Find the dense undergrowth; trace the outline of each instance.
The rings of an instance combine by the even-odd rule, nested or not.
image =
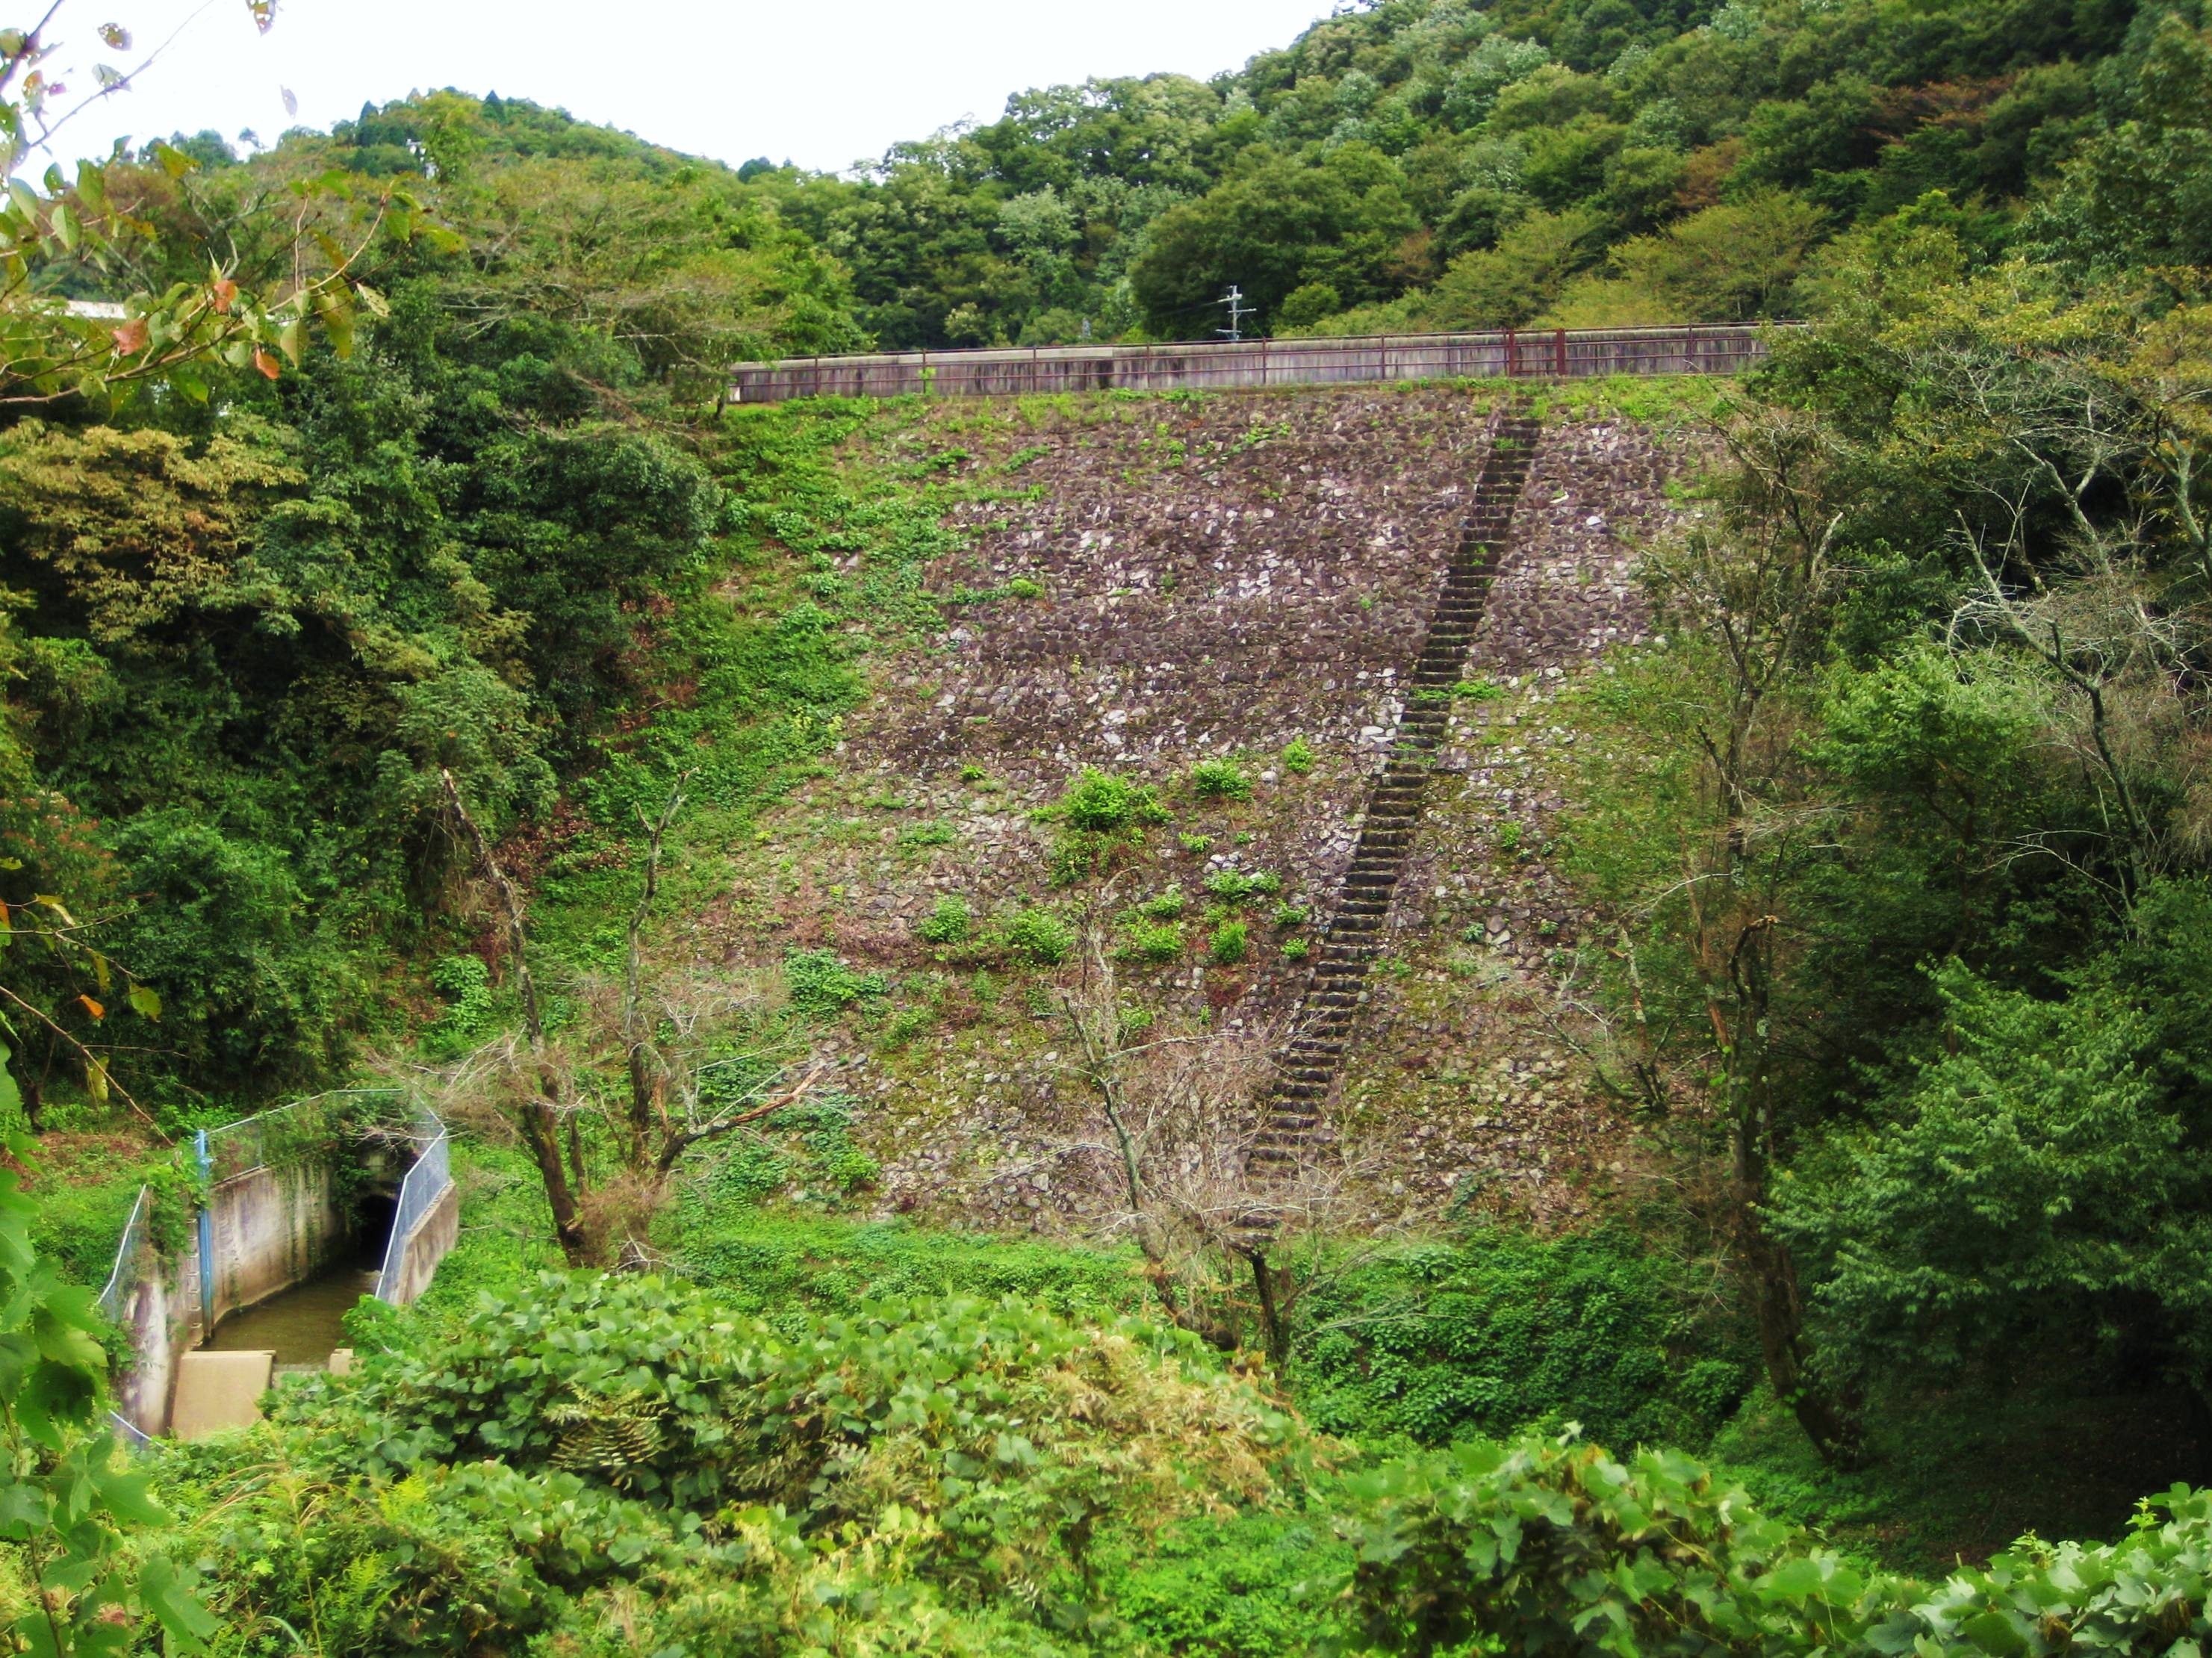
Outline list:
[[[2190,1588],[2212,1517],[2186,1492],[2146,1508],[2115,1549],[2035,1544],[1937,1585],[1870,1567],[1759,1512],[1729,1470],[1668,1451],[1612,1459],[1567,1425],[1512,1434],[1524,1402],[1496,1400],[1425,1436],[1381,1417],[1326,1437],[1220,1354],[1145,1317],[1134,1257],[936,1235],[764,1206],[671,1218],[670,1242],[742,1246],[744,1264],[726,1280],[558,1272],[527,1165],[480,1151],[464,1163],[471,1225],[428,1297],[401,1315],[367,1303],[350,1321],[362,1361],[353,1376],[287,1382],[259,1427],[164,1452],[154,1466],[160,1496],[183,1516],[158,1543],[198,1570],[220,1652],[416,1650],[1250,1655],[1568,1649],[1761,1651],[2164,1649],[2202,1617]],[[1540,1315],[1599,1282],[1650,1286],[1655,1267],[1625,1241],[1566,1245],[1559,1278],[1527,1289],[1544,1246],[1477,1233],[1457,1246],[1363,1261],[1354,1279],[1432,1284],[1449,1254],[1461,1281],[1525,1289],[1420,1310],[1445,1329],[1486,1322],[1537,1369],[1590,1349],[1586,1332]],[[1619,1412],[1644,1376],[1626,1343],[1620,1373],[1556,1386],[1555,1405]],[[1320,1372],[1345,1370],[1346,1322]]]

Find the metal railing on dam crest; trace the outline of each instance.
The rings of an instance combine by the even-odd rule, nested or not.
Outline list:
[[[1443,380],[1565,380],[1626,375],[1739,374],[1765,355],[1771,334],[1790,324],[1730,324],[1577,330],[1562,329],[1268,340],[1009,348],[814,357],[741,364],[732,370],[731,399],[741,404],[780,402],[806,397],[1017,396],[1108,391],[1224,390]]]

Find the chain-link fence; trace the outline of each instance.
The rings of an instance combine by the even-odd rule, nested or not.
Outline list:
[[[406,1248],[416,1228],[451,1185],[450,1141],[443,1123],[434,1114],[425,1113],[418,1130],[428,1141],[404,1178],[398,1192],[389,1239],[376,1291],[378,1299],[397,1305],[404,1279]]]
[[[152,1245],[150,1234],[154,1195],[151,1187],[142,1185],[120,1237],[110,1276],[96,1303],[104,1316],[131,1340],[134,1354],[142,1347],[141,1327],[149,1321],[167,1316],[165,1288],[158,1278],[165,1263]],[[148,1443],[149,1436],[134,1417],[139,1410],[129,1364],[120,1367],[115,1379],[114,1396],[117,1408],[110,1411],[110,1424],[125,1441]]]
[[[309,1148],[319,1156],[338,1131],[380,1111],[392,1114],[406,1099],[405,1090],[395,1088],[355,1088],[311,1096],[204,1132],[208,1158],[206,1175],[216,1185],[284,1160],[296,1148]]]

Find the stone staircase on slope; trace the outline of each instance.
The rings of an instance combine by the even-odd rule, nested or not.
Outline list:
[[[1264,1206],[1267,1189],[1286,1187],[1323,1129],[1323,1111],[1340,1075],[1370,963],[1379,952],[1384,920],[1416,833],[1425,788],[1471,645],[1484,616],[1489,588],[1510,531],[1515,507],[1528,477],[1540,425],[1524,401],[1507,409],[1497,428],[1411,680],[1390,756],[1372,785],[1361,831],[1277,1072],[1248,1161],[1248,1176],[1263,1199],[1241,1230],[1247,1248],[1264,1249],[1279,1216]]]

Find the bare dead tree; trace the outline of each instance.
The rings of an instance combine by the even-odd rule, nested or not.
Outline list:
[[[644,932],[656,899],[665,835],[684,802],[684,786],[691,774],[679,774],[657,819],[647,819],[641,808],[636,814],[648,837],[641,892],[626,928],[625,973],[622,1011],[622,1033],[631,1096],[629,1120],[633,1163],[641,1165],[648,1156],[647,1145],[657,1121],[665,1121],[653,1067],[649,1062],[649,1034],[644,1016],[642,991]]]
[[[514,1114],[522,1139],[540,1173],[561,1248],[572,1266],[586,1264],[592,1248],[578,1199],[586,1183],[580,1139],[565,1096],[562,1069],[550,1054],[534,979],[529,964],[525,908],[519,891],[501,865],[489,839],[466,806],[450,772],[441,768],[440,775],[452,817],[474,850],[476,865],[496,898],[538,1088],[518,1101]],[[564,1165],[561,1140],[566,1115],[568,1161]]]
[[[1370,1169],[1337,1146],[1316,1147],[1315,1156],[1287,1176],[1255,1180],[1249,1160],[1262,1121],[1257,1102],[1272,1072],[1268,1033],[1160,1028],[1124,1002],[1106,926],[1096,909],[1079,929],[1080,951],[1074,972],[1054,997],[1076,1052],[1062,1069],[1096,1104],[1120,1196],[1114,1224],[1137,1242],[1163,1309],[1176,1322],[1225,1349],[1243,1345],[1244,1332],[1256,1323],[1262,1343],[1278,1363],[1287,1356],[1292,1315],[1300,1300],[1382,1243],[1385,1236],[1365,1224],[1358,1193]],[[1264,1208],[1274,1224],[1267,1248],[1255,1251],[1248,1223]],[[1252,1299],[1237,1285],[1249,1272]]]

